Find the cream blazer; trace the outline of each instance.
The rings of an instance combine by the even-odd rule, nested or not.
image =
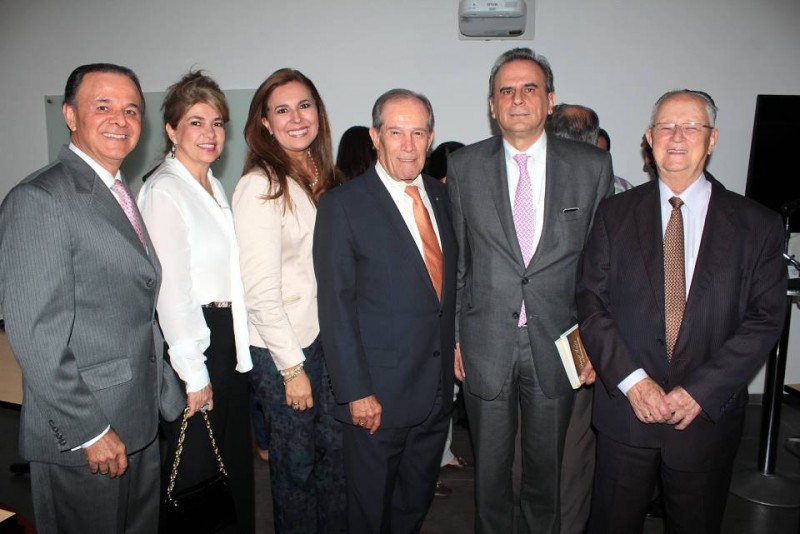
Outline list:
[[[301,187],[292,180],[288,180],[288,193],[291,199],[291,209],[286,207],[283,199],[267,200],[263,198],[271,186],[267,176],[262,171],[253,171],[241,177],[235,189],[232,200],[235,229],[240,249],[240,262],[248,319],[251,345],[268,349],[279,370],[290,368],[305,360],[302,350],[315,340],[319,332],[317,309],[317,288],[312,259],[312,245],[316,213],[316,207]]]

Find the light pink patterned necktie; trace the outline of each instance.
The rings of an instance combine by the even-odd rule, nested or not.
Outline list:
[[[525,267],[529,264],[533,254],[535,217],[533,201],[531,180],[528,173],[527,162],[529,156],[525,154],[518,154],[513,157],[519,168],[520,174],[515,196],[513,211],[513,216],[516,232]],[[518,327],[527,325],[527,315],[524,300],[523,300],[519,316]]]
[[[115,179],[111,189],[117,194],[116,198],[134,229],[143,247],[146,247],[142,225],[140,215],[138,209],[135,204],[129,189],[121,180]]]

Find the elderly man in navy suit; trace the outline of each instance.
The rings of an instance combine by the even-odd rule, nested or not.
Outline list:
[[[397,88],[382,95],[373,106],[371,136],[379,162],[360,177],[325,194],[320,201],[314,239],[314,262],[317,277],[321,334],[337,406],[336,417],[343,422],[350,533],[418,532],[433,498],[453,398],[453,376],[456,249],[445,185],[420,173],[433,138],[434,117],[430,102],[423,95]]]
[[[119,532],[148,534],[158,531],[159,455],[156,436],[160,406],[166,418],[176,419],[182,408],[181,390],[171,369],[156,355],[153,336],[155,304],[160,283],[160,267],[135,204],[118,168],[139,140],[144,101],[138,79],[130,69],[113,64],[92,64],[75,69],[67,81],[62,109],[72,140],[55,162],[29,176],[9,193],[0,209],[0,297],[10,344],[22,368],[24,387],[20,444],[22,454],[30,463],[33,500],[37,530],[41,533]]]
[[[661,479],[667,527],[670,532],[715,533],[720,531],[734,459],[741,437],[748,396],[746,386],[780,336],[786,303],[787,270],[783,258],[783,229],[779,215],[750,200],[725,189],[704,167],[717,142],[716,107],[710,96],[700,91],[680,90],[665,93],[654,106],[646,138],[652,147],[659,178],[602,202],[588,240],[578,292],[578,308],[583,339],[601,382],[595,387],[593,423],[598,431],[596,472],[589,527],[592,533],[637,533],[642,531],[647,506],[657,479]]]

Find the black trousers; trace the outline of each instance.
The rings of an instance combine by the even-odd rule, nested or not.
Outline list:
[[[705,472],[685,472],[671,468],[662,461],[661,449],[634,447],[615,441],[603,433],[597,433],[597,459],[589,528],[589,533],[638,534],[642,532],[647,508],[658,478],[662,483],[667,534],[720,533],[732,472],[732,464]]]
[[[204,316],[211,333],[211,344],[204,354],[213,392],[214,409],[208,413],[212,429],[227,472],[236,507],[237,524],[224,531],[249,534],[255,531],[254,479],[250,421],[250,391],[248,375],[236,371],[236,355],[231,312],[229,308],[203,308]],[[203,419],[200,415],[194,415],[189,421],[176,484],[176,490],[193,485],[214,475],[219,468],[213,453]],[[167,441],[167,455],[162,467],[162,487],[164,496],[175,454],[181,422],[181,418],[172,423],[161,424]]]
[[[371,436],[367,430],[351,424],[344,424],[344,450],[349,530],[350,534],[371,534],[386,533],[399,534],[419,532],[432,501],[449,424],[450,413],[442,413],[441,381],[429,416],[418,425],[412,427],[390,428],[380,428]]]

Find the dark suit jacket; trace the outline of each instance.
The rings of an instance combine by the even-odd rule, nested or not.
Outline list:
[[[455,280],[456,251],[446,187],[433,179],[424,175],[425,189],[433,207],[441,241],[444,263],[442,302],[438,300],[421,255],[393,200],[372,167],[364,175],[323,195],[319,204],[314,237],[314,263],[318,284],[320,331],[337,406],[336,416],[341,421],[351,423],[348,403],[374,394],[383,407],[382,427],[406,427],[418,424],[430,415],[437,389],[441,380],[443,410],[449,410],[452,402],[453,383]]]
[[[578,297],[582,337],[604,387],[595,387],[593,421],[598,430],[623,443],[643,447],[661,447],[666,461],[673,469],[702,470],[731,461],[740,437],[749,381],[780,336],[786,303],[787,270],[783,258],[783,231],[780,216],[750,200],[729,191],[706,173],[713,186],[700,248],[672,361],[668,364],[665,345],[663,243],[658,183],[653,181],[602,202],[587,245]],[[670,425],[641,423],[617,385],[637,368],[642,368],[667,392],[682,385],[704,410],[685,431],[675,431]]]
[[[172,371],[155,354],[153,339],[155,304],[160,283],[160,267],[147,236],[148,256],[127,217],[107,186],[82,159],[64,146],[55,162],[30,176],[9,193],[0,209],[0,295],[9,341],[23,371],[24,395],[20,441],[23,456],[28,460],[68,465],[86,464],[84,452],[71,450],[100,434],[109,424],[118,434],[131,454],[155,439],[163,380],[166,375],[172,395],[171,416],[177,415],[181,408],[180,390]]]
[[[576,323],[575,291],[579,261],[594,213],[601,199],[613,193],[613,173],[609,154],[591,145],[548,136],[543,231],[539,244],[528,266],[524,265],[515,230],[509,194],[503,144],[501,137],[494,137],[452,153],[448,165],[448,184],[453,207],[453,221],[459,248],[457,287],[459,316],[459,337],[466,375],[465,385],[471,393],[487,400],[497,397],[510,371],[513,351],[517,341],[518,315],[523,297],[526,304],[529,334],[537,376],[544,395],[553,398],[571,394],[572,390],[553,342],[567,329]]]

